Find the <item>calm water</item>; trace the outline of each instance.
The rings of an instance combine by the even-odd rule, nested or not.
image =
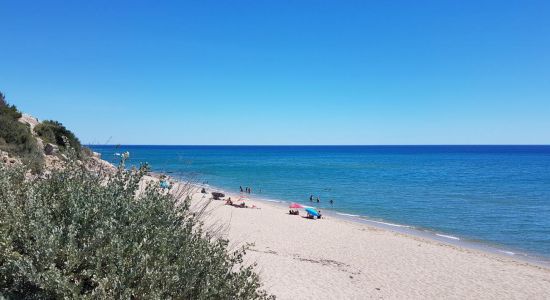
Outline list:
[[[375,220],[409,225],[419,228],[516,251],[550,258],[550,146],[178,146],[91,146],[94,150],[102,153],[104,159],[117,162],[119,158],[115,153],[130,152],[130,163],[148,162],[154,171],[167,172],[176,177],[191,178],[237,192],[240,186],[251,186],[255,195],[267,198],[308,203],[310,194],[321,197],[320,207],[331,208],[328,199],[334,199],[333,209],[338,212],[358,215]]]

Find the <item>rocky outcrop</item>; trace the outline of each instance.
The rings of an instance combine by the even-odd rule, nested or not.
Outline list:
[[[49,143],[48,143],[43,147],[44,151],[44,154],[49,155],[53,155],[58,153],[59,151],[59,147],[56,145]]]
[[[112,164],[106,161],[94,156],[92,156],[86,160],[85,167],[89,170],[95,172],[100,172],[114,174],[117,170],[117,168]]]
[[[31,134],[32,132],[34,136],[35,135],[34,131],[34,127],[39,124],[40,124],[40,121],[36,118],[30,115],[26,114],[22,114],[22,116],[17,120],[22,123],[29,125],[29,126],[31,130]]]

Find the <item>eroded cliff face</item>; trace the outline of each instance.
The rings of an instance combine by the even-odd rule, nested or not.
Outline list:
[[[26,114],[22,114],[22,116],[17,120],[22,123],[29,125],[31,130],[31,133],[36,136],[36,132],[35,134],[34,129],[36,126],[36,125],[40,124],[40,121],[36,118],[30,115]]]

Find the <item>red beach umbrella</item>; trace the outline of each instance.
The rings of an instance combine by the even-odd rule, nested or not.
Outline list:
[[[289,207],[290,208],[297,208],[295,209],[301,208],[305,208],[301,205],[296,203],[292,203]]]

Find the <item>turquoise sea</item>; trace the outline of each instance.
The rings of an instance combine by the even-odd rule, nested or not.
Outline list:
[[[320,202],[313,205],[341,214],[391,224],[406,226],[453,240],[467,241],[493,247],[509,254],[524,255],[544,260],[550,259],[550,146],[144,146],[97,146],[90,146],[105,159],[115,163],[120,159],[118,154],[128,151],[130,156],[129,164],[149,163],[153,171],[164,172],[182,179],[189,179],[232,191],[238,191],[240,186],[251,187],[254,195],[265,199],[308,204],[310,195],[320,198]]]

